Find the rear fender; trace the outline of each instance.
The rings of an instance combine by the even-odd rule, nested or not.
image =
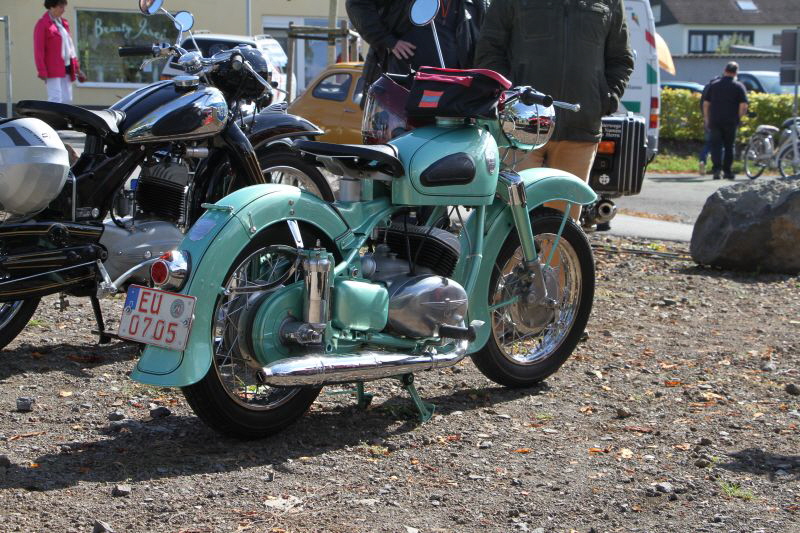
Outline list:
[[[499,183],[495,201],[486,210],[485,231],[481,265],[476,285],[470,295],[469,310],[470,321],[475,320],[483,321],[484,325],[478,328],[476,340],[469,345],[469,352],[472,353],[482,348],[491,335],[491,327],[488,300],[489,283],[497,256],[508,235],[514,230],[514,221],[509,207],[505,202],[508,197],[508,190]],[[570,173],[550,168],[523,169],[519,174],[525,184],[528,212],[532,211],[551,201],[566,201],[581,205],[587,205],[596,201],[597,195],[585,182]],[[465,224],[466,230],[460,237],[462,253],[455,271],[455,279],[460,282],[466,280],[469,254],[464,252],[469,249],[468,242],[475,242],[476,221],[475,210]]]
[[[334,208],[315,196],[288,185],[264,184],[241,189],[225,197],[208,209],[189,232],[180,245],[180,249],[189,252],[191,264],[190,277],[182,293],[196,297],[195,318],[185,351],[181,352],[148,346],[131,374],[132,379],[151,385],[183,387],[198,382],[208,372],[212,359],[212,341],[210,335],[213,311],[226,275],[235,259],[254,237],[270,226],[292,219],[303,225],[311,226],[334,242],[340,251],[353,241],[353,234]]]
[[[256,114],[247,118],[244,128],[251,143],[256,150],[262,147],[279,141],[291,146],[289,139],[297,137],[312,137],[324,134],[322,130],[306,119],[290,114],[269,112]]]

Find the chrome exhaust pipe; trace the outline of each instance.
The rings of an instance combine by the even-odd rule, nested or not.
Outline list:
[[[315,354],[299,357],[286,358],[267,365],[257,372],[257,379],[263,384],[279,387],[315,386],[362,381],[369,381],[455,365],[463,359],[467,352],[468,340],[458,340],[454,351],[444,354],[433,353],[415,355],[369,351],[350,355],[321,355]]]
[[[595,217],[595,223],[601,224],[610,222],[615,216],[617,212],[617,207],[611,200],[605,199],[601,199],[598,203],[595,209],[596,216]]]

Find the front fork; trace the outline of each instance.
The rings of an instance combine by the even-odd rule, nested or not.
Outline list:
[[[500,183],[506,187],[506,195],[500,194],[508,204],[519,237],[524,259],[523,267],[531,275],[532,289],[541,297],[540,304],[548,303],[552,299],[548,292],[544,276],[544,269],[550,266],[555,252],[567,221],[572,204],[568,202],[554,243],[547,258],[540,258],[537,250],[529,213],[527,202],[525,183],[519,175],[513,172],[500,172]]]

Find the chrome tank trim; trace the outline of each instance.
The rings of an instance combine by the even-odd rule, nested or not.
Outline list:
[[[434,353],[413,355],[407,354],[369,351],[350,355],[311,355],[281,359],[262,368],[256,375],[262,384],[279,387],[304,386],[316,386],[361,381],[370,381],[410,373],[441,368],[455,365],[463,359],[467,352],[468,341],[460,340],[453,351],[445,354]]]
[[[217,89],[213,87],[201,87],[163,105],[150,113],[124,132],[124,140],[129,143],[141,143],[196,139],[215,135],[222,131],[227,123],[229,116],[229,110],[223,94]],[[169,135],[155,135],[152,131],[158,122],[173,113],[194,107],[203,115],[202,124],[193,130]]]

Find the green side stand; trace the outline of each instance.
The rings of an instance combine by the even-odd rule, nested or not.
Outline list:
[[[421,423],[423,423],[431,419],[435,410],[435,405],[423,401],[420,396],[414,385],[414,378],[413,374],[405,374],[399,377],[403,387],[410,395],[419,413],[419,419]]]
[[[435,405],[427,402],[423,401],[414,385],[414,377],[411,373],[398,376],[397,377],[401,382],[403,388],[407,391],[419,413],[419,419],[422,424],[431,419],[435,410]],[[341,394],[356,395],[358,408],[366,410],[371,403],[373,398],[373,394],[365,392],[364,382],[356,382],[355,389],[351,388],[333,391],[326,391],[326,394],[335,395]]]
[[[373,394],[367,393],[366,394],[363,382],[357,382],[355,389],[351,388],[344,389],[342,390],[326,391],[326,394],[331,395],[335,395],[346,394],[350,395],[355,394],[357,401],[358,408],[366,410],[371,403],[373,398]]]
[[[373,398],[373,394],[365,392],[364,383],[362,382],[357,382],[356,386],[357,404],[360,409],[366,410],[371,403]]]

